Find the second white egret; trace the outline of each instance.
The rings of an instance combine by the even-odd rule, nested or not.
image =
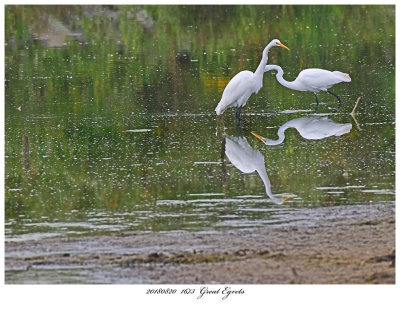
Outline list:
[[[313,92],[317,103],[316,110],[317,112],[319,103],[317,95],[318,91],[324,91],[334,96],[338,99],[339,103],[338,109],[340,108],[342,103],[340,97],[334,93],[328,90],[330,88],[334,85],[343,82],[350,82],[351,80],[349,74],[338,71],[330,71],[322,69],[314,68],[306,69],[300,72],[296,79],[293,81],[286,81],[283,77],[284,72],[280,66],[276,65],[266,65],[264,71],[277,70],[276,78],[280,84],[288,88],[295,90],[302,91],[306,91]]]

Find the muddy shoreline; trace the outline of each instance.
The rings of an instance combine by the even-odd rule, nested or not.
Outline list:
[[[47,238],[39,240],[5,241],[5,284],[22,283],[63,283],[67,284],[84,283],[176,284],[300,284],[304,283],[327,284],[370,284],[374,283],[395,284],[395,204],[381,205],[337,206],[291,211],[289,215],[309,220],[288,220],[287,224],[254,229],[222,231],[149,233],[145,234],[119,234],[104,236],[65,238]]]

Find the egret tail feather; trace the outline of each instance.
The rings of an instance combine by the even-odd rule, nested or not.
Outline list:
[[[344,82],[351,82],[351,76],[350,78],[349,74],[338,71],[333,71],[333,73],[337,76]]]
[[[223,111],[222,109],[222,105],[221,102],[220,102],[215,109],[215,111],[217,115],[221,115]]]

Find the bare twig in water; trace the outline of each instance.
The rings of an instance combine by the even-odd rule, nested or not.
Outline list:
[[[352,111],[351,114],[354,115],[362,99],[362,96],[358,97],[358,98]]]
[[[351,113],[351,115],[356,124],[358,129],[361,131],[363,129],[361,129],[359,124],[355,117],[355,114],[358,107],[362,99],[362,96],[360,96],[356,101],[355,105]]]

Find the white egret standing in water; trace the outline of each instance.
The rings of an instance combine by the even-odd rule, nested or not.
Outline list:
[[[313,92],[317,103],[316,110],[317,111],[319,103],[317,95],[318,91],[324,91],[334,96],[338,99],[339,103],[338,109],[340,108],[342,103],[340,97],[334,93],[328,90],[332,86],[341,82],[350,82],[351,80],[349,74],[338,71],[330,71],[316,68],[306,69],[300,72],[296,79],[293,81],[286,81],[283,77],[284,72],[280,66],[276,65],[266,65],[264,71],[277,70],[276,78],[280,84],[288,88],[295,90],[302,91],[306,91]]]
[[[224,89],[221,99],[215,110],[217,115],[222,114],[227,108],[236,107],[236,118],[240,121],[241,110],[248,100],[252,93],[257,93],[263,87],[263,79],[264,69],[268,59],[268,53],[271,48],[275,46],[279,46],[289,50],[289,48],[282,44],[278,39],[274,39],[265,47],[261,61],[259,65],[254,73],[248,70],[240,72],[233,77]]]
[[[344,134],[349,133],[352,127],[352,123],[337,123],[325,116],[324,117],[318,116],[311,117],[302,117],[297,119],[293,119],[289,121],[284,124],[279,128],[277,133],[279,138],[275,140],[268,139],[261,136],[256,133],[252,132],[251,133],[267,145],[279,145],[284,141],[285,137],[285,133],[286,129],[291,128],[295,128],[300,134],[303,138],[308,139],[316,140],[326,138],[332,136],[340,136]]]

